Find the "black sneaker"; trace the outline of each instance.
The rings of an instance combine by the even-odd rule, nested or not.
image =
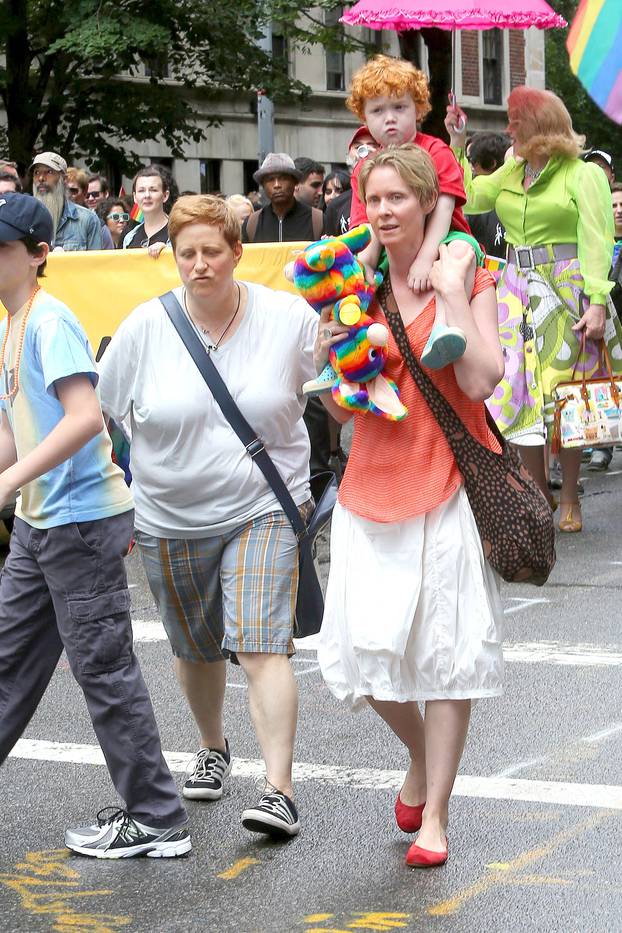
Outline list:
[[[200,800],[217,800],[222,797],[224,780],[230,773],[232,767],[228,740],[225,740],[225,752],[215,749],[206,748],[200,749],[192,761],[187,773],[187,778],[183,786],[182,793],[185,798]]]
[[[137,821],[124,810],[108,806],[97,813],[97,824],[79,827],[65,832],[65,845],[74,852],[98,858],[115,859],[143,856],[168,858],[184,855],[190,851],[192,847],[188,830],[184,825],[167,829],[151,828]]]
[[[275,788],[271,788],[263,793],[256,807],[245,810],[242,815],[242,823],[245,828],[251,831],[266,834],[274,838],[292,837],[298,834],[300,829],[300,824],[296,807],[290,798]]]

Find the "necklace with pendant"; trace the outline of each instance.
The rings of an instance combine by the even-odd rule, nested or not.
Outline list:
[[[13,385],[9,390],[7,394],[0,395],[0,400],[6,401],[14,398],[17,394],[19,390],[19,377],[23,346],[28,319],[33,305],[34,299],[41,287],[37,284],[31,294],[26,308],[23,315],[17,341],[17,346],[14,365],[14,370]],[[0,375],[4,372],[5,366],[5,357],[12,319],[9,314],[7,317],[7,324],[4,337],[0,351]]]
[[[236,281],[237,295],[237,302],[235,310],[232,316],[222,332],[216,343],[210,343],[204,338],[210,336],[209,330],[198,324],[194,319],[190,313],[187,305],[185,288],[183,294],[184,308],[188,317],[205,346],[208,356],[213,351],[218,349],[223,339],[230,329],[240,309],[241,297],[241,290],[239,285]]]

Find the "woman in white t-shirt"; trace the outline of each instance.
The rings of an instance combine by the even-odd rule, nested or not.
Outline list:
[[[138,306],[117,330],[102,360],[100,386],[103,409],[118,421],[129,417],[132,436],[131,463],[136,510],[136,536],[146,572],[173,650],[176,674],[199,729],[201,746],[189,770],[183,790],[185,798],[218,800],[232,765],[222,717],[227,658],[235,654],[247,677],[251,715],[266,765],[266,786],[258,804],[243,812],[243,824],[251,830],[279,837],[295,836],[300,826],[292,795],[291,773],[297,713],[297,688],[289,663],[297,585],[297,545],[292,528],[266,480],[225,418],[157,298]],[[239,222],[231,206],[216,197],[203,195],[181,197],[172,209],[168,227],[182,286],[173,291],[244,416],[259,435],[302,513],[310,509],[308,436],[303,422],[302,384],[315,376],[312,351],[319,321],[314,311],[300,298],[232,278],[242,253]]]

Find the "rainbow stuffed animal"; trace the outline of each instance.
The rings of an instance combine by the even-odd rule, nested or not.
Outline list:
[[[325,306],[333,303],[332,318],[349,328],[349,333],[329,351],[329,362],[317,379],[303,385],[304,394],[315,395],[330,390],[336,402],[346,410],[367,411],[393,421],[403,420],[408,411],[401,403],[397,386],[381,374],[388,354],[388,329],[365,313],[384,276],[376,271],[374,285],[367,283],[364,268],[355,256],[371,241],[368,226],[362,225],[336,238],[328,238],[312,243],[286,268],[285,273],[308,303],[318,312]]]

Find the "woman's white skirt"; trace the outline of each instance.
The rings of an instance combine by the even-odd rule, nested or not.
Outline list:
[[[397,702],[489,697],[502,694],[503,659],[501,625],[503,617],[497,576],[485,559],[475,521],[465,492],[462,486],[451,498],[427,514],[397,523],[376,523],[353,514],[338,503],[333,511],[330,549],[331,559],[324,617],[318,645],[318,659],[324,679],[333,694],[356,708],[366,697]]]

